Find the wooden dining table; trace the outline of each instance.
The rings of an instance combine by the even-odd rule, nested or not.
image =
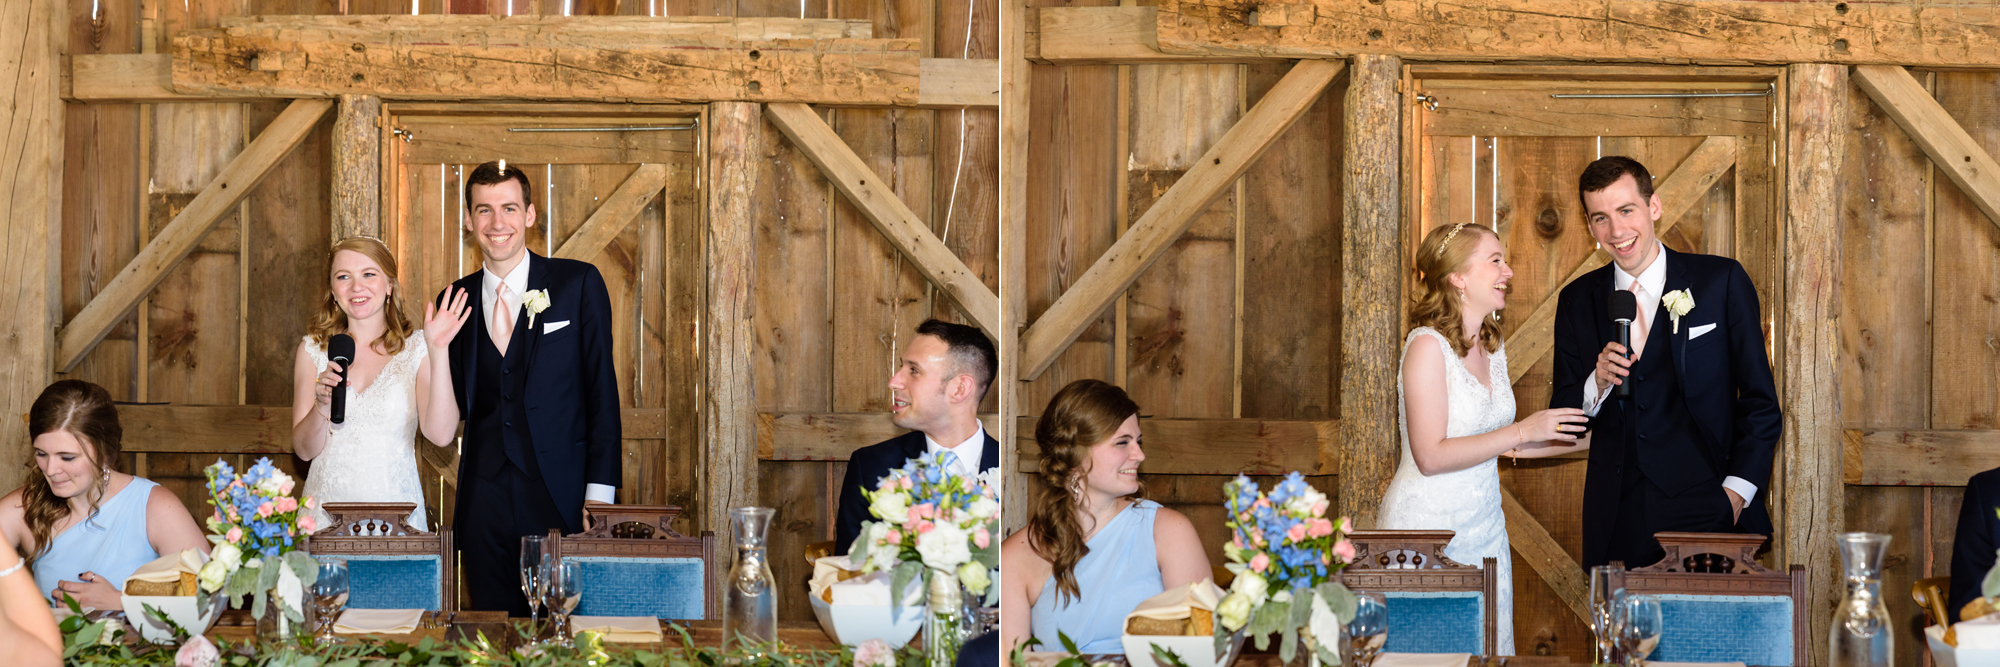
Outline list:
[[[484,635],[489,641],[506,646],[516,645],[521,637],[520,630],[529,619],[509,617],[501,611],[460,611],[456,612],[425,612],[416,632],[396,634],[342,634],[343,637],[368,637],[388,641],[415,643],[427,638],[439,641],[452,641]],[[661,621],[663,642],[649,644],[620,642],[614,645],[633,648],[677,648],[683,644],[675,625],[686,628],[695,646],[720,647],[724,636],[721,620],[690,620],[686,621]],[[816,622],[779,622],[776,639],[785,644],[802,649],[837,651],[841,646],[827,635]],[[255,621],[246,610],[225,610],[207,634],[211,638],[240,642],[255,636]]]

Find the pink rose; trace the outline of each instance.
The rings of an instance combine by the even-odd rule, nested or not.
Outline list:
[[[1350,561],[1356,556],[1356,549],[1351,541],[1343,539],[1336,543],[1333,548],[1333,553],[1344,561]]]
[[[983,527],[976,530],[973,534],[973,541],[976,546],[981,549],[988,548],[991,542],[991,537],[988,531]]]
[[[216,646],[203,636],[198,634],[190,637],[175,654],[175,667],[209,667],[218,663],[220,658],[220,653]]]
[[[884,544],[900,544],[902,540],[902,533],[892,527],[884,536]]]
[[[919,534],[924,534],[930,532],[934,529],[934,524],[930,520],[918,519],[912,525],[912,530]]]
[[[934,519],[938,516],[935,507],[927,503],[914,505],[910,510],[911,515],[923,519]]]
[[[274,508],[272,503],[267,501],[258,506],[256,513],[259,518],[268,518],[273,512]]]
[[[878,480],[877,489],[880,490],[889,490],[897,486],[897,480],[892,476],[884,476]]]
[[[1329,501],[1325,500],[1321,500],[1314,503],[1311,508],[1311,513],[1315,515],[1323,515],[1329,506]]]
[[[243,532],[240,527],[231,527],[224,537],[226,541],[233,544],[240,542]]]
[[[866,640],[856,648],[854,654],[854,667],[895,667],[894,653],[881,638]]]
[[[307,534],[314,532],[317,528],[317,524],[311,515],[299,517],[298,526],[300,531]]]
[[[287,495],[291,494],[295,483],[293,480],[288,480],[280,485],[279,490],[280,494]]]
[[[298,505],[296,500],[288,496],[282,496],[273,501],[274,510],[279,513],[290,512],[298,509]]]
[[[1300,542],[1305,539],[1307,532],[1307,526],[1304,522],[1293,525],[1287,532],[1287,539],[1293,542]]]
[[[904,490],[911,490],[913,486],[911,479],[904,477],[899,479],[900,487]]]
[[[1260,573],[1264,572],[1269,567],[1269,558],[1267,554],[1260,552],[1253,557],[1249,564],[1253,571]]]
[[[1331,521],[1324,519],[1316,519],[1311,522],[1311,525],[1307,532],[1312,537],[1324,537],[1333,534],[1333,525]]]
[[[304,506],[310,509],[316,507],[316,499],[312,497],[306,497],[304,501]]]

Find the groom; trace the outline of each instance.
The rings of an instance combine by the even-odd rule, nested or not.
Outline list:
[[[1561,290],[1554,329],[1554,385],[1550,408],[1581,408],[1594,417],[1583,508],[1583,566],[1588,567],[1621,560],[1628,568],[1652,565],[1665,555],[1653,534],[1667,531],[1772,533],[1768,515],[1756,495],[1768,485],[1781,417],[1763,338],[1757,293],[1741,264],[1729,258],[1669,251],[1654,235],[1662,207],[1646,167],[1628,157],[1610,156],[1591,162],[1578,181],[1588,230],[1614,262],[1574,281]],[[1631,290],[1639,305],[1638,319],[1632,322],[1630,360],[1607,313],[1607,300],[1614,290]],[[1619,398],[1613,388],[1630,382],[1631,397]]]
[[[584,502],[611,503],[621,478],[621,420],[613,363],[610,300],[598,269],[588,263],[540,256],[526,250],[526,232],[537,217],[524,171],[490,162],[475,168],[465,181],[467,212],[463,229],[473,237],[483,256],[483,269],[452,284],[478,297],[480,326],[470,326],[450,344],[454,385],[465,422],[454,528],[463,557],[464,580],[473,610],[505,610],[513,617],[530,613],[520,582],[519,537],[560,529],[566,534],[581,532]]]

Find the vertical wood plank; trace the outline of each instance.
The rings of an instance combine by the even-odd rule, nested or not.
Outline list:
[[[1338,413],[1340,308],[1341,160],[1339,124],[1342,120],[1341,94],[1329,90],[1244,175],[1243,264],[1242,363],[1238,369],[1242,391],[1241,416],[1245,418],[1290,419],[1333,419]],[[1288,71],[1283,65],[1259,65],[1248,67],[1248,103],[1253,104]]]
[[[1021,158],[1026,172],[1002,180],[1023,180],[1022,243],[1021,321],[1034,322],[1116,241],[1115,212],[1125,204],[1114,197],[1117,182],[1125,178],[1126,155],[1117,154],[1115,141],[1120,125],[1114,101],[1101,92],[1115,87],[1118,68],[1109,66],[1030,66],[1033,81],[1022,94],[1033,99],[1025,123],[1030,126]],[[1083,378],[1112,379],[1113,338],[1118,334],[1108,311],[1080,335],[1037,380],[1022,384],[1021,414],[1038,414],[1057,390],[1068,383]]]
[[[928,318],[924,281],[914,267],[843,197],[833,203],[834,255],[834,348],[841,352],[833,357],[834,410],[850,412],[888,412],[889,405],[888,379],[917,324]],[[888,109],[842,109],[834,112],[834,129],[878,177],[890,180],[898,196],[913,210],[930,210],[929,116]]]
[[[62,322],[73,318],[137,252],[140,227],[134,196],[140,192],[141,106],[125,104],[65,104],[64,173],[62,177],[61,276]],[[139,49],[137,3],[69,3],[65,22],[69,55],[136,53]],[[65,377],[90,381],[105,387],[115,400],[136,400],[137,317],[128,316]]]
[[[50,367],[55,350],[53,334],[61,316],[59,256],[64,133],[64,115],[58,89],[57,67],[63,42],[65,3],[60,0],[25,0],[0,4],[0,88],[9,94],[0,100],[0,126],[8,132],[0,151],[0,243],[10,252],[0,253],[0,285],[5,285],[4,321],[0,321],[0,416],[0,461],[26,461],[29,442],[24,423],[12,416],[26,413],[51,378]],[[11,488],[20,485],[26,468],[0,465],[0,486]]]
[[[701,488],[706,474],[702,454],[704,438],[701,397],[705,394],[700,332],[707,296],[707,265],[698,259],[706,256],[705,209],[709,200],[703,151],[696,150],[674,155],[669,167],[666,222],[661,255],[664,261],[663,322],[649,340],[655,337],[662,352],[662,377],[657,384],[665,394],[664,405],[668,410],[668,435],[660,444],[666,480],[660,500],[686,508],[676,529],[689,536],[711,528],[706,523],[708,501]]]
[[[150,340],[146,341],[150,400],[200,404],[233,404],[237,402],[239,297],[241,208],[224,218],[157,287],[144,314],[149,320]],[[191,103],[156,105],[148,237],[156,236],[245,146],[244,104]]]
[[[1001,426],[998,435],[1001,443],[1017,442],[1015,417],[1027,413],[1020,400],[1022,383],[1018,380],[1019,334],[1026,323],[1029,150],[1033,137],[1029,125],[1038,109],[1033,94],[1034,72],[1025,57],[1025,3],[1021,0],[999,0],[999,52],[1002,110],[998,140],[998,225],[999,289],[1001,332],[996,348],[1000,355],[996,385]],[[1008,532],[1025,524],[1028,478],[1020,474],[1018,448],[1005,444],[1000,458],[1004,479],[1002,533]]]
[[[1934,185],[1936,212],[1935,332],[1933,363],[1933,429],[2000,429],[2000,353],[1990,341],[2000,334],[2000,312],[1993,305],[2000,296],[2000,261],[1992,250],[2000,244],[2000,231],[1952,184]],[[1938,72],[1936,84],[1937,100],[1981,146],[1990,152],[2000,152],[2000,113],[1990,97],[2000,91],[2000,72]]]
[[[1402,276],[1399,237],[1401,221],[1401,97],[1396,88],[1401,76],[1401,59],[1391,56],[1357,55],[1351,59],[1345,102],[1343,163],[1342,266],[1342,351],[1340,405],[1343,416],[1395,414]],[[1339,478],[1339,503],[1358,526],[1375,526],[1378,506],[1399,459],[1399,436],[1393,419],[1343,418],[1339,426],[1345,451]]]
[[[351,236],[381,236],[381,133],[378,124],[383,110],[380,97],[365,95],[341,95],[337,103],[331,171],[332,175],[334,239],[341,239]]]
[[[1809,627],[1826,627],[1840,589],[1834,537],[1843,524],[1838,388],[1839,322],[1837,283],[1839,277],[1841,164],[1845,150],[1844,123],[1848,97],[1846,68],[1837,65],[1805,64],[1788,67],[1788,167],[1786,176],[1784,345],[1782,367],[1786,379],[1781,391],[1785,425],[1780,457],[1784,459],[1785,522],[1782,528],[1786,553],[1781,562],[1806,564],[1809,580]],[[1825,646],[1814,644],[1814,663],[1826,661]]]
[[[298,344],[317,311],[329,299],[330,285],[327,251],[332,243],[328,184],[322,176],[332,148],[333,120],[327,119],[276,165],[247,200],[250,242],[243,255],[252,279],[244,287],[252,307],[244,314],[248,321],[248,335],[242,343],[246,350],[246,403],[254,405],[289,405],[292,399],[292,366]],[[422,302],[433,293],[417,290],[409,263],[419,255],[397,254],[404,312],[420,323]],[[259,131],[285,108],[282,102],[251,104],[245,110],[252,132]]]
[[[707,524],[723,545],[733,544],[728,509],[755,504],[757,489],[756,431],[757,427],[755,380],[750,358],[754,350],[752,294],[756,283],[755,243],[756,174],[762,119],[760,104],[741,102],[710,102],[708,118],[709,194],[707,255],[709,299],[703,335],[707,388],[704,412]],[[727,575],[720,568],[712,574],[719,587]]]

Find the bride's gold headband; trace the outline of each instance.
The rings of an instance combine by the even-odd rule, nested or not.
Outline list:
[[[1461,222],[1454,225],[1441,242],[1436,251],[1437,257],[1443,257],[1446,248],[1455,237],[1469,222]]]

